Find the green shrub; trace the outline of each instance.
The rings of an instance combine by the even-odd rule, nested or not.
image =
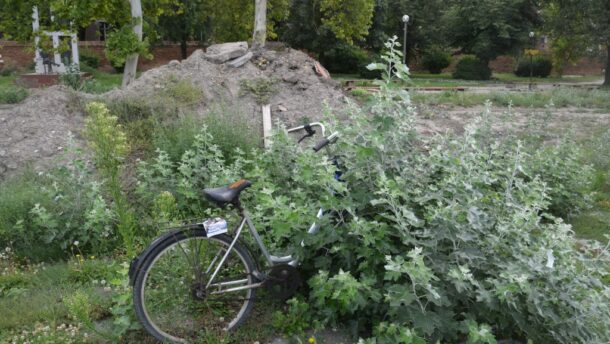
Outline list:
[[[488,80],[491,78],[492,72],[487,63],[477,58],[477,57],[468,55],[461,58],[457,64],[453,76],[454,79],[472,80]]]
[[[373,61],[378,61],[381,59],[381,55],[377,54],[373,54],[364,61],[363,62],[359,67],[358,74],[359,72],[360,77],[367,79],[380,79],[382,74],[381,71],[377,70],[371,70],[366,67]]]
[[[100,57],[95,54],[91,52],[83,50],[81,50],[79,54],[79,60],[81,64],[90,68],[94,70],[98,69],[100,65]]]
[[[96,167],[104,181],[104,186],[113,200],[113,208],[117,218],[117,231],[122,238],[124,247],[130,257],[135,255],[135,239],[137,227],[135,217],[122,186],[122,180],[123,162],[128,151],[127,138],[118,121],[117,117],[111,115],[107,107],[103,103],[93,102],[88,104],[86,109],[89,116],[86,120],[86,136],[93,154],[93,161]]]
[[[18,70],[18,68],[16,64],[11,62],[6,62],[2,67],[0,70],[0,76],[7,77],[16,74]]]
[[[348,322],[362,333],[373,334],[365,343],[453,342],[492,343],[499,337],[544,343],[604,343],[610,330],[610,288],[603,282],[608,274],[607,251],[600,244],[578,250],[571,228],[552,213],[563,215],[585,196],[576,185],[580,185],[582,167],[576,164],[579,152],[550,145],[541,151],[535,140],[517,141],[514,134],[498,137],[492,130],[495,119],[485,114],[466,127],[463,134],[429,137],[417,135],[415,114],[407,91],[391,87],[397,75],[387,75],[388,67],[379,62],[372,67],[384,71],[384,83],[368,109],[354,109],[350,116],[352,125],[341,128],[341,139],[334,147],[340,156],[342,183],[334,179],[335,166],[287,138],[281,131],[274,138],[272,147],[247,159],[242,154],[228,164],[210,131],[204,128],[178,164],[161,151],[156,159],[139,167],[138,199],[150,209],[162,193],[171,192],[181,216],[220,214],[199,198],[201,187],[223,185],[242,176],[255,182],[241,198],[274,251],[289,246],[293,254],[302,258],[302,271],[309,287],[305,302],[293,301],[287,317],[276,317],[277,325],[289,331],[303,331],[294,318],[316,319],[319,326],[331,326]],[[337,216],[321,219],[322,229],[315,237],[305,234],[318,208],[332,209]],[[401,77],[406,77],[396,53],[385,54]],[[233,214],[222,211],[230,223],[237,220]],[[559,201],[563,208],[552,208]]]
[[[60,75],[59,80],[60,84],[67,86],[75,90],[79,90],[82,88],[84,81],[81,73],[79,69],[76,65],[69,65],[66,69],[66,73]]]
[[[0,104],[15,104],[19,103],[25,99],[26,99],[28,95],[28,91],[26,89],[19,87],[9,87],[7,88],[0,88]]]
[[[252,79],[242,79],[240,83],[240,94],[242,95],[251,94],[259,105],[264,105],[269,103],[271,96],[276,93],[276,80],[272,79],[262,78],[256,78]]]
[[[101,194],[100,186],[83,166],[83,162],[76,156],[62,168],[53,171],[47,174],[26,173],[20,177],[3,181],[0,187],[3,191],[0,195],[0,247],[12,246],[18,257],[36,261],[50,260],[72,256],[75,243],[81,252],[104,253],[114,248],[113,213]]]
[[[530,66],[532,66],[531,70],[532,76],[537,77],[544,78],[548,77],[551,73],[552,69],[552,61],[548,57],[542,56],[538,56],[533,59],[531,64],[529,58],[525,57],[519,61],[515,71],[515,75],[522,77],[530,77]]]
[[[422,58],[422,65],[432,74],[441,74],[442,70],[446,68],[450,65],[451,61],[451,56],[446,50],[439,46],[432,46],[424,51]]]
[[[359,47],[343,43],[341,43],[336,45],[331,49],[320,55],[320,62],[330,73],[358,73],[363,65],[364,65],[369,61],[369,57],[366,51]]]

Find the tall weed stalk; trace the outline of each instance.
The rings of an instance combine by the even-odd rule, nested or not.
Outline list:
[[[117,231],[121,236],[128,255],[132,257],[135,253],[135,240],[137,225],[134,213],[131,208],[127,196],[122,189],[121,174],[123,167],[124,159],[128,151],[127,138],[121,127],[117,122],[117,117],[111,116],[106,106],[102,103],[92,102],[86,108],[89,115],[86,122],[86,134],[93,152],[93,158],[96,166],[105,183],[104,185],[114,202],[113,206],[117,216]]]

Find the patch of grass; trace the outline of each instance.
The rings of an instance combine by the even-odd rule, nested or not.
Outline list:
[[[570,221],[577,236],[588,239],[594,239],[603,242],[608,242],[606,236],[610,234],[610,151],[608,148],[608,142],[610,142],[610,129],[599,133],[592,133],[591,137],[588,142],[584,142],[584,159],[583,163],[592,165],[594,169],[594,178],[591,185],[591,190],[593,193],[593,201],[592,208],[578,215]]]
[[[251,93],[259,105],[263,105],[269,103],[270,98],[275,91],[276,81],[272,79],[260,78],[248,80],[242,80],[240,84],[240,93],[245,94]]]
[[[204,95],[201,89],[194,85],[191,80],[185,79],[179,79],[174,75],[170,75],[167,79],[164,86],[163,95],[169,97],[177,103],[183,106],[192,106],[204,100]]]
[[[67,319],[67,312],[61,300],[63,296],[70,293],[73,287],[67,284],[67,278],[68,267],[66,263],[62,263],[55,265],[49,266],[41,265],[32,271],[22,272],[2,277],[3,283],[10,279],[20,278],[21,284],[8,289],[0,298],[0,309],[2,309],[2,317],[0,317],[0,333],[32,325],[37,322],[44,322],[58,323]]]
[[[8,75],[6,76],[0,76],[0,104],[14,104],[19,103],[25,99],[28,95],[28,91],[25,89],[15,85],[14,82],[16,77],[13,75]]]
[[[19,225],[31,218],[30,212],[36,203],[49,209],[53,209],[52,201],[40,190],[51,185],[44,176],[39,176],[28,168],[21,176],[16,177],[0,182],[0,223],[0,241],[7,241],[16,240],[14,249],[16,250],[19,256],[49,258],[57,254],[54,249],[45,244],[40,240],[34,243],[30,242],[31,236],[23,225]]]
[[[92,74],[92,78],[85,81],[82,88],[83,92],[95,94],[99,94],[107,92],[113,89],[120,88],[122,81],[122,74],[108,73],[93,69],[89,69],[85,67],[83,70]]]
[[[414,72],[410,74],[410,80],[415,87],[455,87],[464,86],[468,87],[481,86],[487,86],[505,83],[529,83],[529,78],[525,77],[519,77],[511,73],[493,73],[492,80],[486,81],[473,81],[453,79],[450,73],[433,74],[422,72]],[[592,82],[596,82],[600,81],[602,77],[593,75],[594,76],[567,76],[561,77],[533,78],[532,82],[537,84],[540,83],[569,83]],[[333,79],[342,82],[349,80],[353,80],[367,82],[371,81],[366,79],[357,74],[332,74]]]
[[[107,318],[110,314],[108,310],[111,305],[109,292],[104,291],[100,284],[92,285],[91,279],[74,281],[71,276],[81,273],[74,266],[75,262],[62,262],[50,265],[41,264],[26,268],[20,271],[16,271],[10,274],[0,276],[0,287],[9,291],[0,295],[0,308],[2,312],[0,319],[0,342],[12,337],[15,333],[19,333],[23,330],[31,331],[36,324],[48,324],[52,333],[59,324],[68,324],[72,322],[65,304],[65,300],[78,291],[86,294],[91,301],[92,317],[97,320]],[[6,281],[14,281],[19,280],[19,285],[8,286]],[[100,268],[108,261],[96,261]],[[92,277],[86,274],[82,275],[87,278]]]
[[[556,107],[571,107],[569,106],[585,108],[610,109],[610,91],[602,89],[597,90],[575,89],[557,88],[548,91],[532,92],[501,92],[479,93],[460,92],[448,91],[436,93],[424,93],[412,92],[412,100],[416,103],[431,105],[448,104],[465,107],[469,107],[484,104],[486,100],[490,100],[495,106],[506,106],[510,105],[517,106],[542,108],[552,102]]]
[[[208,113],[205,116],[204,122],[225,156],[230,160],[234,154],[234,150],[238,148],[244,152],[249,153],[254,147],[260,147],[262,143],[262,137],[260,128],[256,128],[249,124],[251,120],[248,117],[241,109],[222,104],[216,106]]]
[[[173,120],[168,122],[164,125],[159,125],[155,127],[153,134],[153,142],[155,149],[159,149],[167,153],[172,161],[179,161],[183,153],[192,147],[195,137],[200,132],[201,126],[205,123],[203,119],[192,114],[179,115],[179,116]]]
[[[28,92],[26,89],[19,87],[14,87],[12,88],[8,88],[0,89],[0,104],[15,104],[19,103],[24,100],[28,96]]]

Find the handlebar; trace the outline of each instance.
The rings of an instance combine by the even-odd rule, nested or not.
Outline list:
[[[324,138],[316,144],[313,148],[314,151],[317,152],[328,145],[329,144],[336,142],[338,138],[338,132],[335,132],[330,135],[329,136]]]
[[[319,127],[321,131],[322,136],[325,136],[326,127],[322,123],[318,122],[311,123],[292,128],[286,130],[289,133],[304,130],[308,133],[297,142],[300,142],[306,138],[314,135],[317,132],[311,128],[315,127]],[[323,139],[316,144],[313,148],[314,151],[317,152],[328,145],[337,141],[339,135],[338,132],[334,132],[327,137],[323,137]]]
[[[311,123],[288,129],[287,132],[289,133],[298,131],[306,129],[306,127],[310,127],[308,128],[315,127],[320,127],[322,136],[325,136],[325,127],[322,123],[316,122],[312,122],[314,123]]]

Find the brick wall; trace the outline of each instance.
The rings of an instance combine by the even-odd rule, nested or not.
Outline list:
[[[11,41],[0,41],[0,52],[6,65],[14,65],[20,68],[27,68],[33,64],[34,54],[33,49],[30,45],[26,45]],[[170,44],[157,45],[152,49],[153,59],[151,60],[140,58],[138,66],[138,69],[143,71],[166,64],[173,59],[181,60],[181,53],[179,44]],[[79,41],[79,51],[97,55],[100,59],[100,69],[108,71],[113,69],[106,59],[104,52],[104,42]],[[187,50],[189,55],[200,47],[195,44],[189,44]]]
[[[9,41],[4,41],[0,40],[0,55],[2,55],[6,65],[16,65],[22,68],[26,68],[33,64],[33,51],[31,46]],[[174,59],[181,60],[180,46],[177,44],[168,43],[154,47],[152,52],[154,56],[152,60],[140,59],[138,69],[142,71],[163,65]],[[603,65],[599,60],[583,58],[575,65],[567,64],[564,70],[564,75],[602,75]],[[105,57],[104,50],[104,42],[92,41],[79,41],[79,48],[81,52],[93,53],[99,57],[102,70],[110,71],[113,69],[110,65]],[[510,73],[514,70],[516,62],[514,58],[510,56],[501,56],[490,63],[492,70],[499,73]],[[188,45],[188,55],[200,47],[193,43]],[[415,71],[422,71],[422,67],[415,64],[411,68]],[[454,58],[454,63],[446,70],[451,71],[454,69],[456,58]]]

